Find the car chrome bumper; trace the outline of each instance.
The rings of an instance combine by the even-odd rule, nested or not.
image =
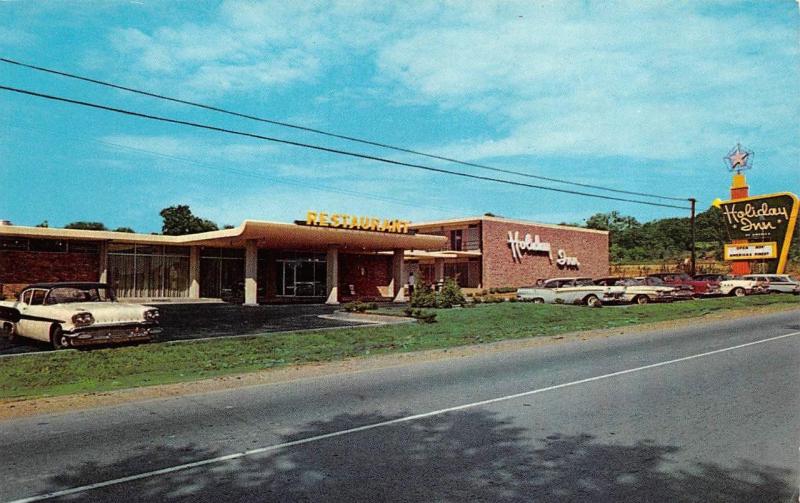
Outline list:
[[[157,327],[147,327],[138,326],[121,328],[113,327],[93,328],[89,330],[82,329],[69,334],[70,346],[75,347],[94,345],[113,344],[132,342],[145,342],[149,341],[156,335],[162,332],[161,328]]]

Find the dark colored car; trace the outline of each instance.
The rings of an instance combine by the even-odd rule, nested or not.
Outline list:
[[[720,295],[719,281],[696,279],[685,273],[655,273],[648,276],[661,279],[667,286],[683,287],[687,287],[691,288],[692,292],[695,296]]]

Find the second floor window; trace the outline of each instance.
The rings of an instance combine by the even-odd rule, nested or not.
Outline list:
[[[450,249],[456,251],[462,251],[463,235],[463,230],[458,230],[454,230],[450,231]]]

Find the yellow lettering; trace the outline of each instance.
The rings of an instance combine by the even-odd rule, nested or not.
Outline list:
[[[317,214],[315,212],[309,211],[307,213],[306,225],[315,225],[316,221]]]
[[[396,221],[392,220],[384,220],[384,222],[383,226],[385,231],[390,232],[396,232]]]
[[[378,230],[378,229],[380,225],[380,220],[378,219],[372,218],[370,221],[370,229],[373,230]]]
[[[331,226],[335,227],[339,227],[342,225],[340,221],[342,215],[338,214],[333,214],[331,218]]]
[[[319,216],[319,225],[324,226],[329,226],[328,215],[327,213],[320,213]]]

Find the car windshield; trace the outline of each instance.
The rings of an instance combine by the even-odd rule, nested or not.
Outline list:
[[[643,280],[631,279],[627,279],[623,281],[620,283],[624,286],[641,286],[645,284]]]
[[[114,300],[111,290],[107,288],[94,286],[88,287],[56,287],[51,289],[47,296],[46,304],[57,304],[83,302],[110,302]]]
[[[654,277],[650,277],[647,279],[647,283],[651,285],[662,285],[665,283],[664,282],[661,278],[652,276]]]
[[[595,286],[592,280],[587,278],[576,279],[575,284],[577,286]]]

